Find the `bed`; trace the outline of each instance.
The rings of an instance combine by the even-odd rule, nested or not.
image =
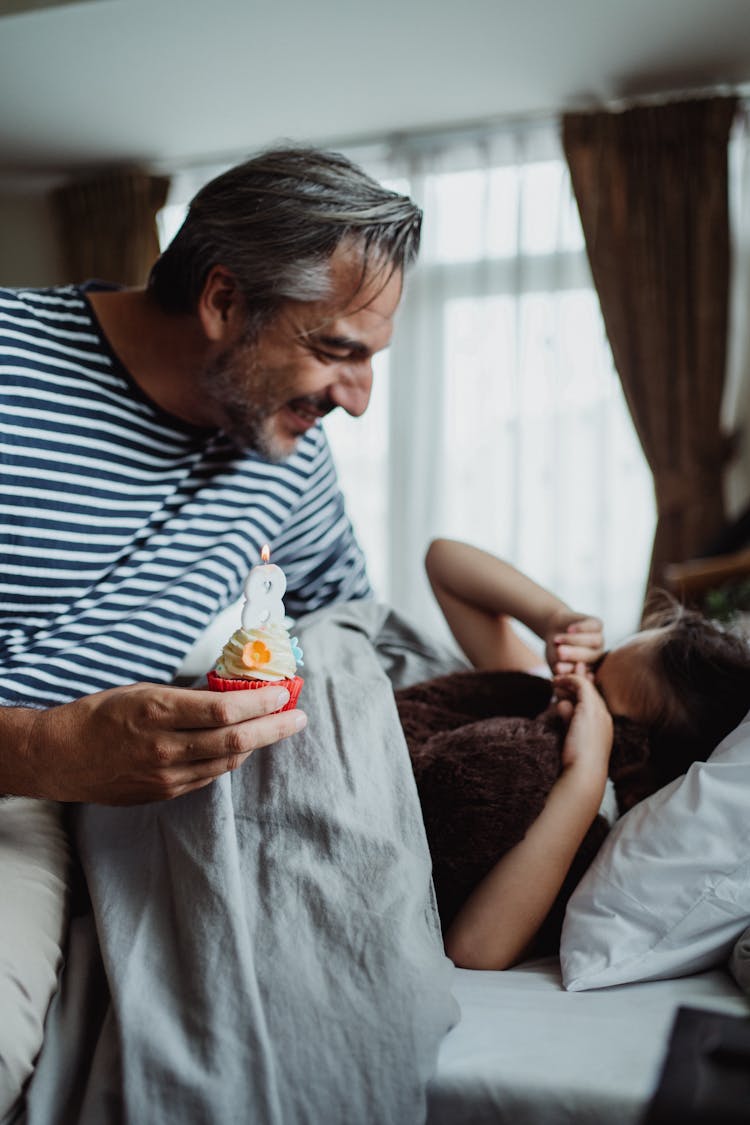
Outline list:
[[[61,982],[51,1004],[42,1050],[22,1106],[6,1119],[36,1125],[257,1121],[266,1124],[375,1125],[587,1122],[616,1125],[640,1121],[658,1087],[678,1009],[706,1009],[746,1027],[750,913],[750,717],[716,752],[639,813],[621,819],[570,902],[560,959],[529,962],[504,974],[457,971],[443,955],[418,798],[393,699],[393,687],[459,668],[461,661],[385,607],[369,601],[318,612],[299,624],[305,654],[307,730],[292,742],[257,752],[243,770],[178,801],[126,810],[83,807],[73,810],[72,833],[88,892],[75,900]],[[626,910],[619,910],[622,887],[629,887]]]
[[[745,1025],[750,1009],[726,969],[716,969],[682,978],[624,985],[583,994],[564,991],[557,959],[527,962],[502,974],[457,970],[453,989],[461,1010],[461,1020],[440,1045],[435,1076],[429,1087],[429,1125],[608,1125],[637,1125],[641,1120],[659,1084],[676,1015],[680,1008],[720,1013]],[[672,1118],[687,1124],[688,1114]],[[722,1117],[705,1118],[718,1125]]]

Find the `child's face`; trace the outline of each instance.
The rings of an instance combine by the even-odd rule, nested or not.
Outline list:
[[[594,681],[610,712],[643,723],[651,722],[659,702],[655,697],[655,678],[653,674],[651,659],[654,641],[661,630],[653,629],[639,632],[606,653],[596,670]]]

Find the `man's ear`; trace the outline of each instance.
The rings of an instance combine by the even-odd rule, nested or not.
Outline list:
[[[212,342],[222,342],[234,336],[238,326],[244,322],[243,301],[233,274],[223,266],[217,265],[209,271],[198,301],[197,311],[206,337]]]

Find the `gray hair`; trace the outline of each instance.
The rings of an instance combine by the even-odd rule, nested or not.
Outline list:
[[[411,199],[383,187],[341,154],[302,147],[284,147],[263,152],[211,180],[194,196],[182,227],[152,268],[147,286],[164,310],[181,314],[194,311],[210,270],[220,264],[232,274],[245,298],[251,322],[257,326],[268,320],[285,300],[320,301],[329,294],[329,260],[341,242],[350,241],[361,254],[361,284],[372,260],[389,275],[410,265],[418,253],[422,213]]]

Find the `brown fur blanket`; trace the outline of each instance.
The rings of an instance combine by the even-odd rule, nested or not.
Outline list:
[[[411,757],[433,863],[433,878],[444,931],[470,892],[505,852],[518,843],[538,816],[559,773],[565,726],[556,716],[544,714],[551,700],[551,682],[526,673],[469,671],[451,674],[396,691],[396,702]],[[652,789],[648,773],[648,738],[646,729],[624,719],[616,719],[610,770],[621,812]],[[535,954],[557,951],[566,902],[610,829],[603,816],[597,816],[583,841],[566,880],[534,945]]]

